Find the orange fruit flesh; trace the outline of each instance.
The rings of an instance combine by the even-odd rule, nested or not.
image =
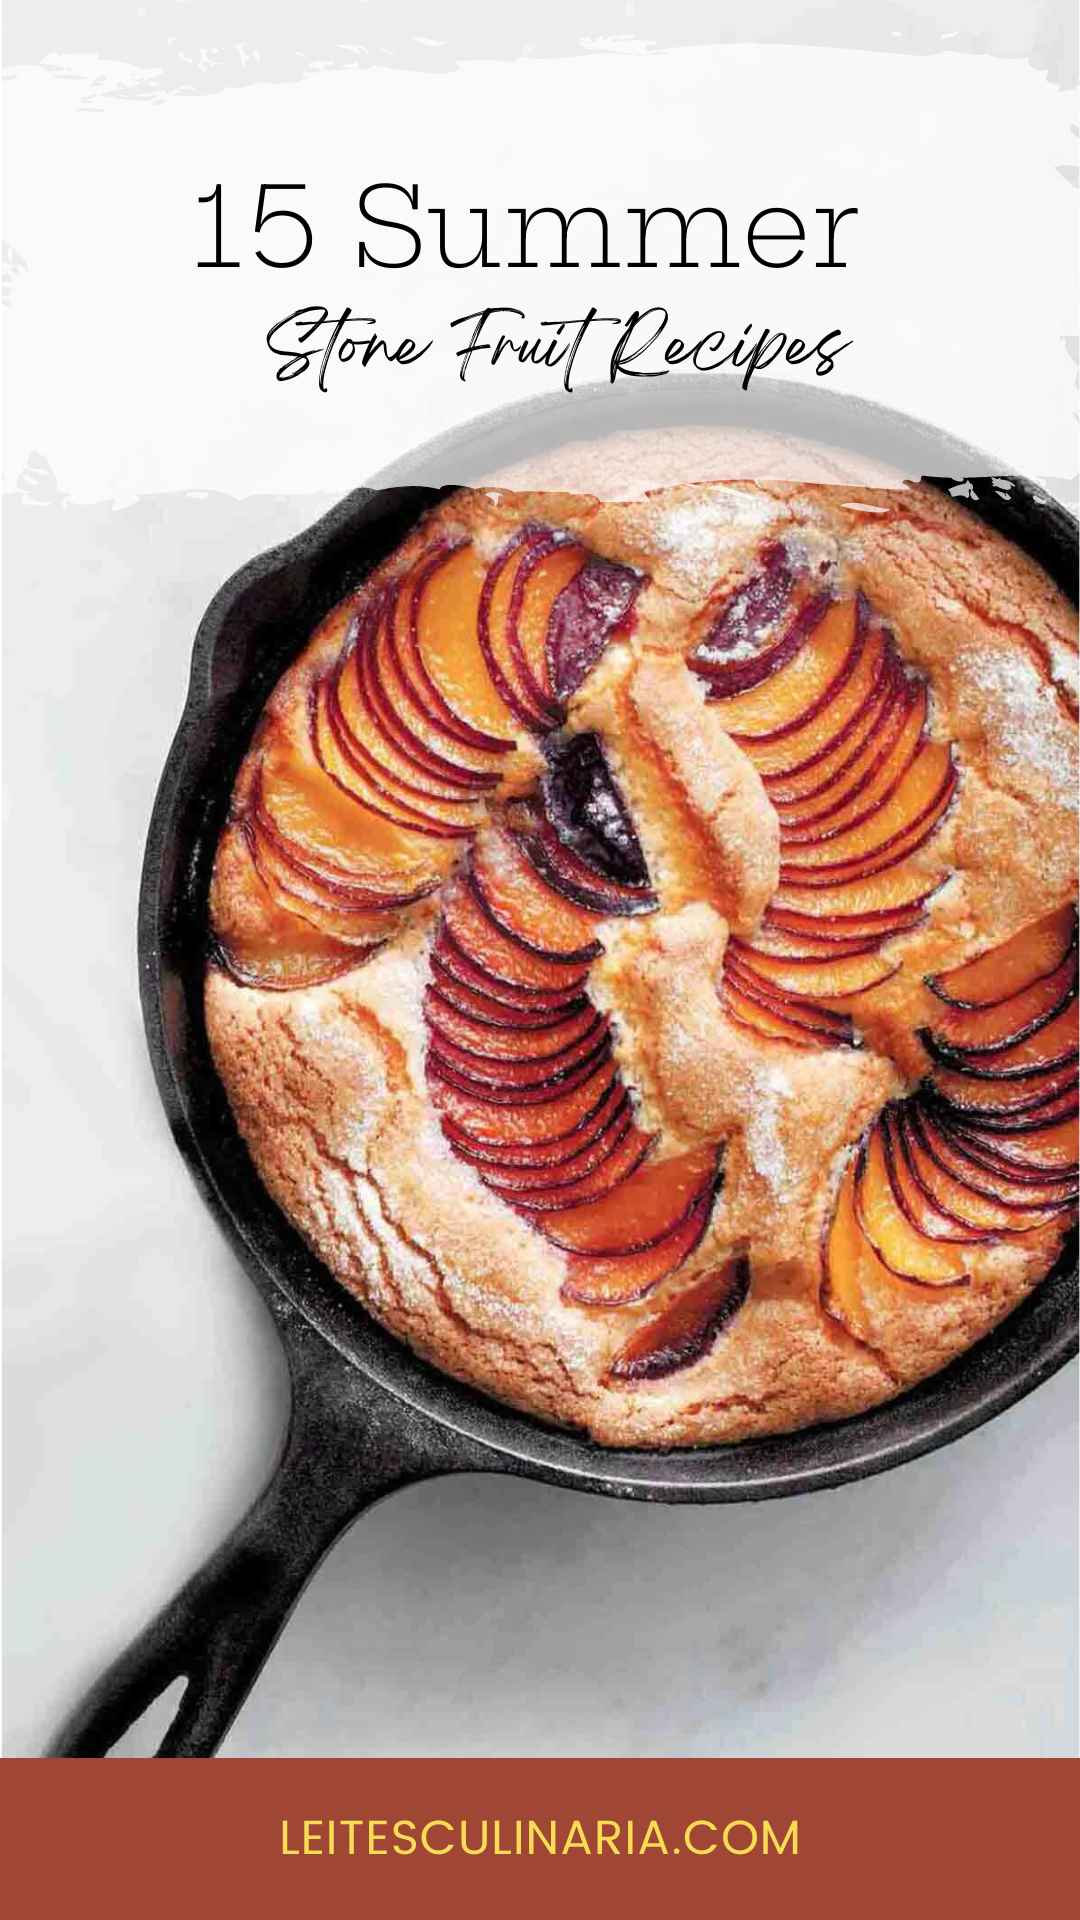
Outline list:
[[[1076,956],[1070,953],[1055,971],[1045,974],[1001,1001],[971,1010],[946,1008],[935,1021],[935,1036],[952,1047],[963,1050],[981,1050],[1009,1041],[1031,1023],[1041,1020],[1047,1022],[1061,1007],[1061,1003],[1076,977]]]
[[[876,811],[884,804],[914,759],[926,722],[928,706],[926,688],[924,683],[914,689],[903,706],[898,706],[896,724],[891,738],[878,745],[854,780],[837,793],[827,811],[809,809],[806,819],[785,808],[781,809],[782,832],[785,844],[807,843],[822,838],[834,839]]]
[[[880,629],[869,636],[850,678],[823,708],[796,731],[770,746],[766,741],[747,742],[747,749],[764,779],[769,796],[778,805],[822,805],[830,789],[846,779],[872,739],[879,735],[887,712],[899,695],[899,680]]]
[[[1076,943],[1077,916],[1075,907],[1069,904],[1020,929],[1010,940],[961,966],[931,978],[928,984],[941,988],[946,999],[975,1006],[992,1006],[1014,995],[1056,970]]]
[[[873,932],[879,915],[898,913],[940,885],[945,876],[903,871],[895,866],[878,873],[811,889],[780,887],[773,897],[773,907],[781,912],[788,911],[803,917],[841,922],[857,924],[860,931]]]
[[[879,632],[856,635],[854,602],[846,601],[829,610],[806,644],[811,648],[835,632],[836,642],[830,653],[836,690],[776,740],[763,736],[746,738],[745,749],[766,782],[771,797],[780,799],[791,782],[797,793],[801,781],[815,786],[828,775],[830,765],[852,753],[877,704],[876,680],[882,669],[884,642]],[[719,702],[722,717],[731,702]]]
[[[534,1029],[506,1024],[496,1025],[472,1018],[442,998],[438,988],[430,988],[426,1000],[429,1024],[434,1031],[445,1034],[458,1045],[488,1056],[508,1060],[529,1059],[560,1054],[595,1030],[599,1034],[601,1015],[592,1005],[546,1028]]]
[[[1076,1175],[1068,1170],[1026,1180],[1012,1178],[999,1168],[995,1171],[970,1156],[950,1134],[924,1116],[920,1116],[923,1136],[934,1159],[953,1177],[977,1188],[983,1197],[1014,1208],[1021,1214],[1045,1207],[1058,1209],[1070,1205],[1076,1189]]]
[[[859,1224],[877,1255],[895,1276],[929,1285],[955,1284],[966,1277],[962,1255],[950,1247],[929,1242],[905,1217],[898,1203],[885,1154],[883,1129],[880,1120],[872,1128],[866,1146],[859,1157],[855,1179],[855,1204]]]
[[[521,541],[496,562],[498,571],[487,602],[486,638],[491,657],[486,670],[493,676],[500,700],[505,702],[512,694],[532,725],[546,730],[552,725],[551,717],[523,683],[511,650],[509,636],[509,617],[517,576],[527,557],[527,541]],[[499,686],[500,675],[504,685]]]
[[[831,866],[872,857],[895,839],[908,832],[939,796],[951,762],[950,750],[947,744],[926,741],[889,796],[867,820],[832,839],[809,845],[800,845],[785,865],[792,868]]]
[[[827,1031],[808,1024],[803,1025],[771,1008],[766,1008],[751,999],[733,982],[726,976],[723,985],[723,1004],[735,1023],[768,1038],[778,1039],[803,1048],[825,1047],[843,1042],[839,1035],[834,1041]]]
[[[647,1135],[630,1122],[616,1139],[608,1152],[596,1156],[598,1163],[589,1170],[554,1183],[536,1181],[523,1187],[519,1182],[507,1184],[498,1177],[488,1180],[493,1190],[523,1211],[535,1212],[564,1210],[570,1207],[596,1201],[624,1183],[640,1164],[652,1145],[654,1136]]]
[[[330,870],[385,884],[386,888],[418,885],[447,871],[454,857],[453,843],[442,843],[399,826],[342,792],[308,756],[301,757],[292,743],[271,734],[263,753],[261,796],[268,817],[283,837]]]
[[[476,842],[473,857],[474,872],[486,902],[499,921],[533,946],[554,955],[591,947],[600,952],[592,937],[598,917],[577,906],[545,883],[533,864],[508,835],[496,829]]]
[[[857,1338],[868,1339],[870,1331],[868,1304],[874,1296],[895,1298],[901,1284],[877,1256],[860,1227],[854,1204],[855,1162],[846,1170],[839,1192],[825,1247],[822,1306]]]
[[[843,667],[853,644],[855,609],[851,600],[833,604],[815,625],[790,661],[755,687],[715,701],[726,731],[753,752],[756,739],[764,745],[770,736],[797,724],[801,715],[824,698]]]
[[[476,964],[496,979],[518,986],[571,991],[585,980],[586,968],[580,963],[563,962],[545,955],[528,951],[499,929],[484,911],[463,880],[457,878],[444,891],[442,902],[445,924],[458,943]]]
[[[648,1247],[672,1233],[716,1177],[717,1151],[710,1146],[646,1165],[603,1201],[562,1211],[544,1224],[544,1231],[559,1245],[571,1251],[598,1254],[618,1254]]]
[[[371,693],[367,660],[369,637],[361,635],[353,652],[344,660],[336,675],[335,690],[342,723],[348,735],[380,770],[380,776],[394,783],[392,790],[409,805],[423,805],[427,797],[461,805],[463,796],[475,791],[462,783],[436,775],[398,733],[391,736]]]
[[[330,719],[330,684],[324,680],[316,691],[312,730],[318,761],[329,776],[356,798],[399,825],[438,836],[462,836],[473,830],[477,821],[476,802],[467,800],[448,802],[431,797],[402,800],[396,797],[391,783],[366,770],[358,754],[348,753]]]
[[[939,1203],[949,1223],[947,1231],[954,1238],[962,1233],[965,1225],[975,1232],[1004,1233],[1032,1232],[1054,1218],[1054,1209],[1041,1212],[1018,1210],[1004,1201],[995,1201],[973,1191],[930,1154],[916,1118],[909,1111],[904,1118],[902,1145],[914,1179],[928,1194],[931,1203]]]
[[[492,681],[478,637],[480,599],[487,569],[471,545],[459,548],[428,577],[421,591],[416,610],[417,643],[426,670],[446,704],[467,725],[511,745],[516,737],[515,724]]]
[[[211,923],[230,971],[245,984],[279,990],[318,984],[356,967],[371,949],[373,942],[351,945],[340,942],[282,906],[256,868],[245,835],[238,825],[228,826],[218,849],[210,896]]]
[[[435,1108],[478,1143],[536,1146],[562,1141],[569,1143],[576,1130],[592,1117],[612,1087],[616,1071],[606,1059],[572,1092],[541,1105],[527,1106],[494,1105],[475,1095],[463,1093],[432,1071],[429,1082]]]
[[[397,928],[397,915],[381,905],[365,906],[339,900],[299,873],[284,860],[271,840],[260,830],[257,822],[248,822],[247,834],[252,860],[271,895],[280,907],[315,926],[323,932],[348,944],[366,944],[389,937]]]
[[[518,643],[535,687],[535,694],[558,705],[552,689],[547,652],[548,627],[555,601],[569,583],[580,572],[586,558],[584,549],[575,543],[558,545],[529,569],[517,612],[516,633]]]
[[[404,665],[408,658],[411,611],[411,594],[403,584],[380,620],[374,636],[373,665],[387,702],[395,719],[427,753],[446,763],[451,775],[457,770],[475,774],[490,775],[500,770],[502,755],[463,743],[433,719],[414,688]]]
[[[712,1346],[717,1334],[745,1297],[748,1285],[747,1261],[735,1256],[688,1285],[652,1319],[636,1330],[620,1349],[609,1369],[609,1378],[627,1381],[662,1378],[699,1361]]]
[[[838,859],[831,848],[833,858],[819,862],[781,862],[781,880],[791,889],[835,888],[853,882],[866,882],[903,864],[931,837],[950,806],[957,784],[956,771],[950,760],[946,766],[945,775],[931,802],[919,812],[907,832],[884,833],[877,821],[869,823],[876,831],[874,849]]]
[[[568,1256],[568,1273],[562,1289],[563,1298],[583,1306],[610,1307],[625,1304],[644,1297],[683,1263],[698,1245],[707,1226],[711,1210],[711,1194],[707,1192],[669,1236],[655,1245],[636,1253],[601,1256],[574,1253]]]
[[[856,955],[831,961],[814,959],[806,964],[751,948],[748,958],[753,970],[797,997],[830,999],[866,991],[896,971],[895,963],[877,954]]]

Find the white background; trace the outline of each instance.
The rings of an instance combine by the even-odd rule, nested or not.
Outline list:
[[[551,373],[476,363],[461,384],[446,323],[491,301],[524,306],[534,319],[668,302],[685,337],[713,327],[773,326],[812,340],[836,326],[851,343],[827,381],[931,420],[1033,476],[1067,475],[1075,469],[1071,364],[1063,340],[1075,327],[1067,161],[1069,98],[1028,62],[943,52],[933,59],[819,48],[739,46],[468,65],[434,74],[382,69],[309,73],[301,82],[152,98],[111,97],[116,73],[85,60],[71,74],[21,70],[9,94],[9,141],[25,161],[11,170],[6,236],[22,261],[10,309],[9,459],[13,478],[32,450],[45,455],[64,494],[85,501],[196,487],[232,493],[342,491],[437,429],[554,383]],[[359,191],[379,179],[418,184],[423,205],[604,207],[718,205],[728,212],[738,271],[449,271],[431,245],[409,270],[358,269]],[[437,345],[416,368],[337,368],[325,395],[308,378],[279,385],[264,337],[273,321],[309,302],[375,315],[386,336],[437,334]],[[768,206],[859,208],[839,229],[846,270],[815,270],[815,252],[783,272],[750,263],[741,237],[752,214]],[[253,213],[260,182],[304,182],[316,244],[303,267],[279,272],[254,261]],[[198,271],[193,262],[208,256],[212,211],[196,202],[220,180],[226,187],[226,244],[240,271]],[[459,258],[476,247],[468,221],[453,240]],[[291,239],[284,222],[267,229],[267,251]],[[603,377],[599,354],[580,364],[583,379]],[[371,234],[382,252],[400,236]]]
[[[549,376],[493,375],[463,388],[434,353],[413,373],[340,371],[328,395],[273,384],[261,339],[269,322],[306,298],[375,310],[388,332],[499,297],[543,313],[666,298],[685,326],[760,320],[804,334],[835,323],[854,339],[835,382],[925,417],[1068,490],[1072,456],[1070,366],[1061,341],[1071,322],[1065,97],[1033,63],[942,50],[928,57],[776,46],[469,63],[430,74],[369,65],[281,82],[157,89],[82,55],[17,73],[9,90],[12,379],[9,386],[8,813],[7,1750],[37,1752],[81,1688],[214,1543],[264,1477],[285,1411],[281,1364],[262,1310],[189,1185],[166,1130],[145,1060],[135,992],[134,907],[145,822],[182,697],[192,630],[214,588],[241,560],[301,527],[335,496],[440,427],[549,384]],[[407,1492],[362,1521],[318,1575],[229,1742],[229,1753],[1057,1754],[1074,1751],[1075,1387],[1067,1375],[976,1436],[881,1481],[762,1509],[682,1511],[618,1507],[525,1485],[468,1481]],[[622,274],[360,275],[353,269],[356,192],[376,178],[415,179],[437,205],[721,203],[735,219],[769,203],[859,205],[845,273]],[[262,179],[306,179],[318,249],[303,273],[196,273],[206,214],[194,199],[221,178],[241,204]]]

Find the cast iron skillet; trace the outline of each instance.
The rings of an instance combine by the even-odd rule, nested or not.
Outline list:
[[[201,1190],[274,1316],[290,1366],[293,1410],[283,1452],[270,1482],[230,1538],[106,1672],[61,1732],[52,1752],[69,1757],[103,1756],[167,1686],[182,1675],[188,1682],[159,1756],[209,1757],[221,1742],[311,1573],[345,1526],[386,1493],[432,1476],[464,1472],[509,1473],[608,1496],[692,1503],[758,1500],[823,1489],[881,1472],[954,1440],[1010,1406],[1054,1373],[1076,1350],[1075,1239],[1051,1276],[1006,1323],[944,1372],[894,1403],[841,1424],[731,1447],[668,1453],[608,1450],[503,1408],[430,1368],[378,1327],[318,1263],[263,1189],[242,1145],[210,1059],[201,1006],[209,872],[234,773],[269,689],[316,621],[393,548],[440,492],[430,487],[396,485],[352,494],[308,532],[244,566],[216,595],[197,630],[187,704],[159,788],[146,846],[138,924],[141,995],[150,1056],[174,1136]],[[664,383],[662,396],[587,391],[569,411],[561,398],[506,410],[455,436],[462,478],[556,440],[631,425],[726,419],[802,432],[952,478],[991,471],[983,457],[902,416],[833,395],[825,402],[790,383],[760,382],[754,400],[714,379]],[[967,504],[1028,550],[1074,598],[1076,524],[1063,509],[1024,480],[992,481],[974,480]],[[414,456],[411,472],[425,474],[449,457],[445,439]]]

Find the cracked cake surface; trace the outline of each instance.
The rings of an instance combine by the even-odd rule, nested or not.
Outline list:
[[[388,1329],[436,1365],[498,1399],[611,1445],[678,1446],[734,1441],[849,1416],[890,1398],[947,1363],[1008,1314],[1049,1272],[1074,1217],[1076,1156],[1076,637],[1069,603],[1031,560],[935,489],[709,482],[620,501],[490,488],[451,495],[309,636],[273,692],[240,769],[214,866],[205,1003],[213,1058],[261,1180],[327,1267]]]

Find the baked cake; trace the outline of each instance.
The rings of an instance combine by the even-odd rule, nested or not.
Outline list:
[[[308,637],[271,696],[238,775],[213,874],[206,1014],[215,1062],[261,1180],[327,1267],[385,1326],[437,1366],[510,1405],[617,1445],[664,1447],[735,1441],[859,1413],[931,1374],[999,1323],[1051,1270],[1073,1217],[1077,1149],[1076,646],[1069,604],[1033,562],[935,489],[713,483],[621,501],[490,488],[451,495]]]

